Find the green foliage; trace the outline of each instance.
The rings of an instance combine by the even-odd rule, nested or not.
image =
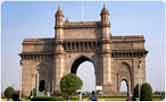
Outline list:
[[[165,99],[165,92],[163,90],[161,93],[161,98],[164,99]]]
[[[139,84],[137,84],[134,88],[133,96],[132,99],[135,100],[136,100],[137,97],[139,97]]]
[[[63,97],[61,96],[56,97],[46,96],[36,96],[32,98],[31,101],[64,101]]]
[[[141,98],[140,96],[141,100],[142,101],[152,101],[152,89],[150,84],[146,83],[144,83],[141,87]]]
[[[68,96],[70,96],[74,94],[75,92],[76,94],[76,92],[79,88],[80,90],[83,84],[82,80],[77,76],[74,74],[68,74],[63,77],[62,78],[60,82],[60,85],[61,93],[62,91],[63,95]]]
[[[12,97],[15,93],[16,92],[14,88],[13,87],[9,87],[5,89],[4,94],[7,99],[13,98]]]

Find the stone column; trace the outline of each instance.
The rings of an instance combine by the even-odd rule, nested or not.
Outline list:
[[[112,88],[111,90],[112,85],[111,76],[111,50],[104,50],[102,53],[102,61],[103,75],[103,90],[104,94],[109,95],[111,94]],[[104,44],[103,47],[109,48],[111,48],[109,46],[111,45],[109,44]]]
[[[39,72],[36,72],[36,94],[38,97],[39,87]]]
[[[111,43],[112,43],[111,38],[111,33],[109,17],[109,12],[105,6],[104,6],[102,10],[100,15],[101,17],[101,25],[102,29],[101,38],[101,51],[102,61],[103,77],[103,88],[104,94],[109,95],[110,95],[112,91],[112,87],[111,84],[112,86],[111,75],[112,77],[111,72],[112,74],[111,69],[111,62],[112,64],[111,59],[112,55],[110,54],[112,54]]]
[[[54,84],[55,82],[54,90],[56,91],[60,91],[60,86],[59,88],[61,78],[63,77],[64,71],[64,53],[60,52],[56,52],[55,57],[56,57],[55,60],[55,73],[54,71],[55,75]]]
[[[62,9],[59,7],[55,15],[56,22],[55,23],[55,41],[54,45],[55,43],[54,47],[55,45],[54,54],[54,67],[53,71],[54,79],[53,77],[54,82],[53,91],[56,92],[54,91],[59,91],[60,89],[59,84],[60,86],[60,80],[63,75],[64,63],[64,49],[63,45],[64,35],[64,15]]]

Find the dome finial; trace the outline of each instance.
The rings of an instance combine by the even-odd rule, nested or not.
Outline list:
[[[107,8],[106,7],[106,3],[104,3],[103,6],[103,8],[100,15],[105,15],[105,14],[109,15],[109,12]]]
[[[57,8],[56,16],[64,16],[63,12],[60,5],[58,5],[58,10]]]

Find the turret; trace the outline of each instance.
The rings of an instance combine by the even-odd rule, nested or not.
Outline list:
[[[109,15],[110,15],[108,10],[104,4],[103,10],[102,8],[100,15],[101,16],[101,20],[102,34],[101,36],[103,43],[107,43],[110,42],[111,38],[111,30],[110,26],[111,28],[110,24]]]
[[[53,74],[54,76],[53,75],[54,84],[53,82],[54,86],[54,91],[59,91],[60,89],[60,84],[59,86],[60,80],[64,74],[64,71],[61,70],[64,68],[64,49],[63,45],[64,35],[64,30],[63,28],[64,24],[63,26],[64,22],[64,15],[62,9],[59,7],[55,15],[55,21],[56,19],[55,26],[55,45],[56,43],[55,47],[54,62]]]
[[[63,40],[64,32],[63,28],[64,20],[64,15],[62,10],[59,6],[58,9],[55,15],[55,21],[56,19],[55,24],[55,37],[56,41],[62,41]]]
[[[100,14],[101,18],[102,27],[103,26],[110,26],[109,16],[109,12],[106,7],[105,4]]]
[[[55,15],[55,21],[56,19],[55,27],[59,27],[63,26],[64,20],[64,15],[62,10],[59,6],[58,9]]]
[[[112,63],[111,65],[112,58],[111,53],[112,55],[111,42],[111,31],[109,17],[109,12],[106,8],[105,6],[104,6],[100,14],[101,18],[101,25],[102,29],[101,36],[101,49],[102,47],[101,52],[102,68],[104,73],[103,76],[103,92],[106,94],[110,92],[111,91],[112,91],[111,85],[112,85],[111,75],[112,71],[111,72],[112,68]]]

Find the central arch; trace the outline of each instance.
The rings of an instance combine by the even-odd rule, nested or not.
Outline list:
[[[76,73],[76,72],[80,64],[86,61],[92,62],[94,66],[94,62],[89,58],[85,56],[80,56],[82,57],[77,58],[72,65],[71,69],[71,73],[77,74]]]
[[[90,92],[96,90],[96,79],[95,68],[93,60],[92,60],[89,58],[85,56],[82,56],[78,58],[73,62],[71,69],[71,73],[73,73],[80,77],[81,78],[83,82],[83,86],[81,90],[84,92],[87,91],[85,92]],[[90,77],[92,78],[89,78]]]

